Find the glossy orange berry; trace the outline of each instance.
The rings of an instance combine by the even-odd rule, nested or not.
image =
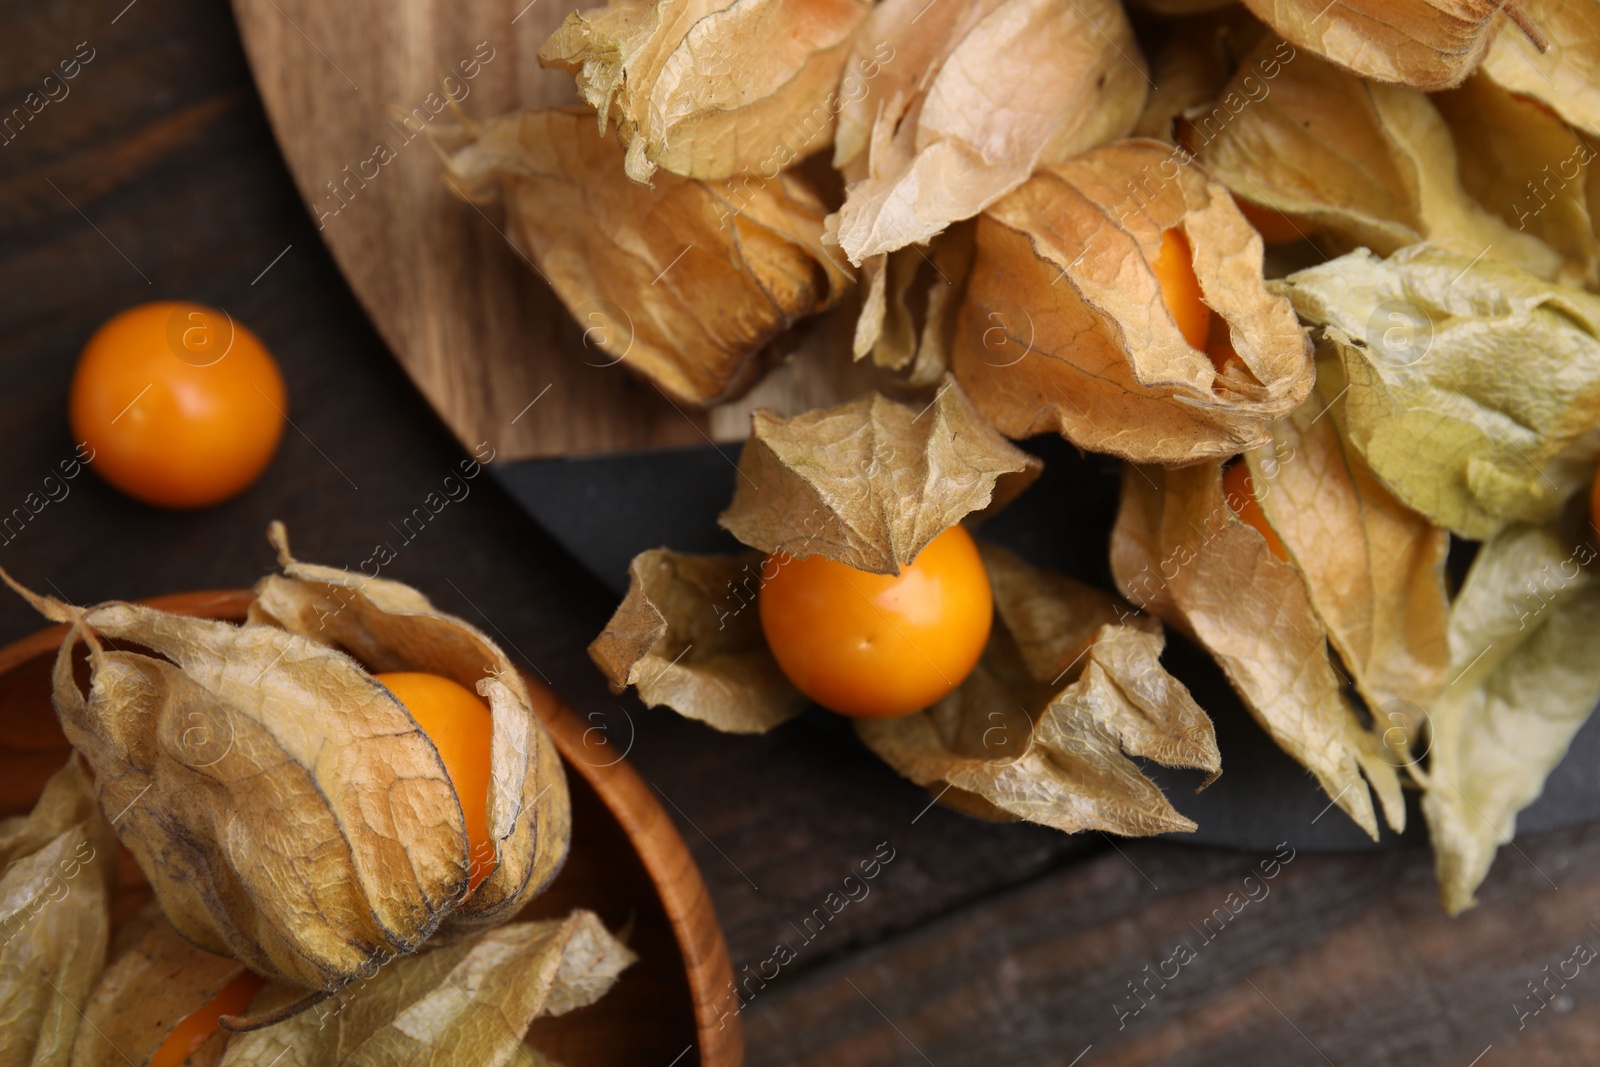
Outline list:
[[[257,337],[221,310],[183,302],[159,302],[135,306],[111,318],[96,331],[83,349],[71,387],[68,413],[75,438],[93,448],[92,467],[113,486],[146,503],[175,508],[205,507],[230,498],[251,485],[267,467],[281,438],[287,405],[284,382],[275,362]]]
[[[775,555],[768,558],[759,595],[760,619],[768,644],[785,675],[805,695],[836,712],[855,717],[896,717],[927,707],[948,694],[972,672],[987,642],[993,615],[992,590],[975,542],[959,524],[938,536],[898,575],[869,574],[820,556],[801,558]]]

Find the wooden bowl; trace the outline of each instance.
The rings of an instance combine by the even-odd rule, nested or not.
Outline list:
[[[640,957],[600,1002],[556,1018],[535,1021],[528,1042],[568,1067],[657,1062],[687,1067],[696,1048],[703,1067],[736,1067],[744,1060],[741,1030],[731,994],[731,964],[706,888],[686,846],[648,786],[624,760],[598,756],[585,742],[586,725],[546,685],[523,673],[535,707],[565,759],[572,801],[573,839],[566,865],[551,885],[523,913],[528,918],[554,917],[581,906],[597,913],[611,930],[628,929],[627,941]],[[67,627],[53,625],[0,650],[0,816],[29,811],[49,777],[64,764],[70,750],[50,703],[51,668]],[[171,595],[145,601],[166,611],[231,621],[242,621],[252,594],[245,589]],[[119,848],[119,889],[113,906],[115,922],[128,917],[148,899],[151,891],[129,853]]]

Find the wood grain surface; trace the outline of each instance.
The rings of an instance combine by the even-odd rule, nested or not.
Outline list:
[[[541,1020],[529,1033],[528,1043],[565,1064],[600,1067],[647,1058],[663,1047],[697,1047],[701,1062],[709,1067],[740,1067],[744,1050],[727,949],[704,883],[686,846],[653,793],[612,746],[606,746],[545,683],[523,671],[534,707],[562,755],[572,793],[574,836],[558,878],[520,914],[525,919],[560,918],[581,907],[597,912],[613,931],[621,931],[639,957],[602,1001],[566,1015]],[[24,814],[71,751],[52,708],[50,671],[68,627],[52,625],[0,648],[0,697],[8,714],[0,721],[0,775],[6,782],[1,815]],[[253,596],[248,590],[217,590],[152,597],[146,602],[167,612],[241,622]],[[129,917],[149,896],[149,886],[125,849],[119,849],[118,917]]]
[[[1113,1005],[1234,891],[1262,856],[974,822],[938,807],[860,746],[847,723],[813,710],[763,738],[731,737],[611,695],[583,652],[616,601],[487,478],[408,539],[395,528],[463,457],[460,445],[401,371],[326,252],[277,149],[228,9],[194,0],[42,4],[0,0],[0,115],[9,114],[83,41],[97,50],[64,99],[48,104],[0,152],[0,516],[11,514],[72,451],[63,404],[77,352],[99,322],[137,300],[184,297],[226,307],[263,338],[283,366],[294,424],[264,479],[241,497],[205,512],[175,514],[135,505],[87,473],[0,543],[0,565],[27,583],[79,602],[251,584],[275,565],[263,533],[270,518],[285,520],[301,558],[356,568],[383,542],[397,552],[385,574],[423,588],[438,605],[480,625],[554,690],[641,774],[689,845],[723,923],[735,976],[757,989],[742,1012],[749,1064],[829,1067],[1239,1065],[1561,1067],[1600,1060],[1600,980],[1592,963],[1555,985],[1578,940],[1600,947],[1600,832],[1593,826],[1521,838],[1497,858],[1476,910],[1453,922],[1439,913],[1427,852],[1299,856],[1120,1031]],[[884,843],[896,851],[864,896],[832,912],[827,899]],[[39,620],[21,601],[0,595],[0,643],[31,633]],[[750,980],[785,938],[798,950],[763,989]],[[689,1067],[680,1044],[637,1060],[645,1067]],[[832,916],[808,941],[806,920],[821,906]],[[1530,1001],[1529,982],[1550,984],[1541,1001]]]
[[[756,406],[797,412],[853,393],[857,374],[849,362],[827,357],[847,350],[850,320],[841,313],[745,398],[704,412],[681,406],[604,353],[582,344],[583,333],[528,260],[508,246],[498,207],[480,208],[453,194],[428,137],[462,113],[485,119],[520,108],[576,103],[571,75],[539,69],[535,52],[573,6],[557,0],[476,0],[469,4],[438,5],[422,0],[233,0],[252,70],[285,158],[322,237],[369,315],[414,381],[464,445],[494,440],[503,460],[743,439]]]

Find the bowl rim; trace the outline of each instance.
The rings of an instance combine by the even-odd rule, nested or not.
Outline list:
[[[725,939],[701,873],[679,832],[649,786],[624,758],[601,766],[581,758],[587,726],[550,686],[518,665],[535,710],[559,750],[568,769],[576,771],[590,784],[626,834],[650,877],[669,920],[683,960],[695,1014],[697,1041],[702,1067],[740,1067],[743,1061],[742,1028],[738,1009],[725,1010],[734,978]],[[215,589],[142,598],[137,603],[178,614],[241,622],[255,594],[250,589]],[[0,647],[0,676],[59,648],[70,627],[56,623]]]

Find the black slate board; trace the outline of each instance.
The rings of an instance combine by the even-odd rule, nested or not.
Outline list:
[[[507,463],[492,467],[507,490],[557,539],[620,597],[627,587],[627,564],[638,551],[664,546],[691,552],[732,551],[741,547],[714,521],[731,496],[739,445]],[[1169,634],[1166,663],[1214,718],[1225,773],[1210,788],[1196,794],[1202,775],[1147,764],[1146,773],[1163,786],[1175,807],[1200,825],[1196,834],[1169,835],[1174,840],[1263,851],[1292,836],[1298,847],[1335,851],[1422,845],[1426,839],[1414,794],[1405,835],[1388,833],[1376,844],[1328,800],[1315,782],[1257,727],[1209,656],[1177,634]],[[1116,462],[1105,456],[1083,455],[1054,436],[1024,443],[1045,461],[1045,475],[1007,509],[983,526],[983,535],[1011,548],[1030,561],[1111,590],[1107,549],[1119,485]],[[1519,832],[1536,832],[1600,819],[1600,715],[1590,719],[1548,781],[1544,794],[1518,818]]]

